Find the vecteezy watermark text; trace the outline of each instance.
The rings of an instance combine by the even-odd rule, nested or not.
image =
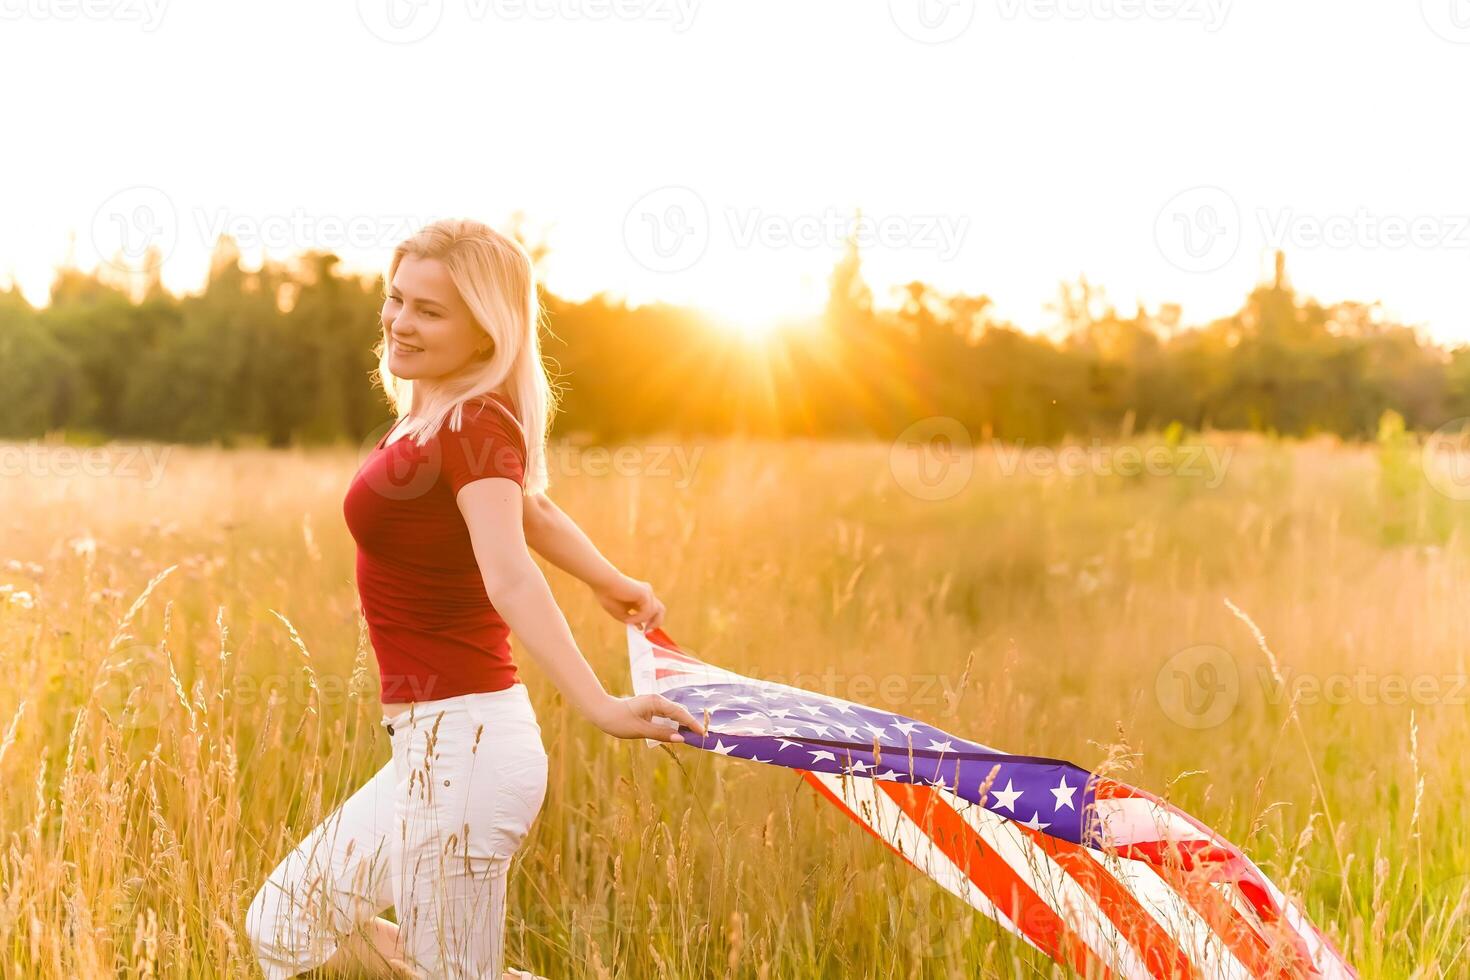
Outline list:
[[[181,208],[169,193],[152,185],[135,185],[115,191],[94,210],[90,235],[99,260],[128,273],[152,250],[163,261],[171,257],[182,237],[191,234],[195,243],[211,249],[222,236],[230,236],[241,249],[300,250],[311,249],[331,251],[387,249],[441,216],[429,214],[311,212],[298,206],[289,212],[253,212],[229,209]]]
[[[632,204],[623,221],[624,241],[630,255],[643,267],[661,273],[681,272],[693,267],[703,257],[712,239],[722,232],[735,248],[839,250],[851,242],[862,248],[931,251],[942,261],[950,261],[959,254],[969,229],[970,217],[964,214],[912,213],[878,215],[850,214],[834,207],[805,212],[774,212],[758,207],[729,207],[721,220],[712,219],[710,208],[700,193],[686,186],[669,185],[649,191]]]
[[[153,32],[161,24],[169,0],[0,0],[0,21],[39,20],[51,20],[67,22],[82,20],[138,23],[145,32]]]
[[[158,485],[173,447],[166,445],[138,445],[116,444],[92,447],[79,447],[31,442],[19,444],[0,444],[0,478],[29,477],[99,477],[141,479],[145,488],[152,489]]]
[[[1155,219],[1155,240],[1161,255],[1175,267],[1190,273],[1213,273],[1230,264],[1246,240],[1272,250],[1360,249],[1371,250],[1423,250],[1470,249],[1470,214],[1406,214],[1377,212],[1361,206],[1349,212],[1306,212],[1293,207],[1256,207],[1254,236],[1248,236],[1248,219],[1234,196],[1219,186],[1203,185],[1181,191],[1166,202]]]
[[[1333,705],[1395,706],[1409,704],[1420,706],[1440,705],[1463,706],[1470,702],[1470,675],[1459,673],[1422,673],[1410,674],[1374,671],[1359,668],[1351,672],[1320,673],[1295,670],[1291,665],[1283,665],[1279,681],[1266,667],[1257,667],[1258,677],[1268,703],[1276,706],[1289,702],[1305,705],[1322,703]]]
[[[692,483],[705,447],[697,444],[690,453],[684,445],[626,445],[615,447],[592,446],[582,447],[554,443],[547,451],[549,472],[563,476],[586,476],[597,477],[611,475],[626,477],[674,478],[673,487],[684,490]]]
[[[1417,249],[1470,248],[1470,215],[1406,215],[1378,214],[1359,207],[1352,215],[1321,215],[1297,213],[1292,207],[1275,210],[1259,209],[1258,218],[1266,245],[1276,249],[1291,247],[1301,249],[1328,248]]]
[[[1055,448],[1040,446],[1026,447],[1021,443],[1010,445],[991,440],[1001,474],[1008,477],[1020,472],[1028,475],[1046,477],[1057,475],[1070,478],[1085,475],[1137,477],[1142,475],[1203,478],[1206,489],[1217,489],[1223,481],[1235,448],[1209,445],[1182,445],[1175,447],[1162,444],[1144,447],[1129,445],[1112,446],[1095,439],[1089,447],[1075,444]]]
[[[957,255],[970,221],[969,215],[915,214],[854,217],[833,209],[807,214],[773,214],[758,208],[730,208],[726,213],[732,240],[738,247],[746,248],[756,244],[772,249],[790,247],[836,249],[851,241],[861,248],[924,249],[934,251],[943,262]]]
[[[1379,671],[1361,667],[1340,671],[1301,670],[1287,663],[1275,668],[1257,664],[1254,673],[1266,704],[1275,707],[1322,705],[1370,707],[1397,706],[1464,708],[1470,701],[1470,676],[1462,672],[1417,672]],[[1214,728],[1232,717],[1246,692],[1242,672],[1235,656],[1223,647],[1203,643],[1173,653],[1160,665],[1155,678],[1155,699],[1166,716],[1180,726],[1193,729]]]
[[[699,0],[464,0],[462,14],[470,23],[531,21],[642,22],[668,24],[676,34],[689,30],[696,16]],[[410,44],[423,40],[435,32],[443,22],[446,0],[357,0],[358,18],[369,33],[383,41],[394,44]]]
[[[1146,476],[1201,480],[1205,489],[1217,489],[1223,482],[1234,452],[1234,447],[1205,444],[1169,443],[1108,445],[1094,438],[1090,445],[1026,446],[1024,439],[1009,443],[993,437],[988,443],[1001,477],[1027,476],[1073,478],[1087,475],[1132,478]],[[912,423],[891,443],[890,470],[896,481],[908,494],[924,500],[943,500],[957,495],[969,484],[977,457],[970,432],[959,420],[946,416],[931,416]]]
[[[1015,20],[1020,17],[1037,20],[1100,21],[1172,21],[1201,24],[1206,32],[1214,33],[1224,26],[1233,0],[995,0],[1002,19]]]

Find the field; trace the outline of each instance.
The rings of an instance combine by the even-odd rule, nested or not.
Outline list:
[[[716,442],[641,446],[619,457],[557,444],[551,494],[622,569],[652,582],[668,605],[667,631],[684,646],[720,665],[897,710],[1005,750],[1065,758],[1085,766],[1123,759],[1122,779],[1166,795],[1227,835],[1306,906],[1366,977],[1470,976],[1470,838],[1466,817],[1470,626],[1470,503],[1421,468],[1414,440],[1388,431],[1375,446],[1225,436],[1129,439],[1160,465],[1129,476],[1120,446],[1094,447],[1081,467],[990,445],[932,468],[887,444]],[[355,449],[276,452],[150,447],[150,455],[33,447],[8,452],[0,487],[0,672],[0,975],[7,977],[255,977],[242,911],[274,862],[389,756],[375,701],[375,667],[358,621],[341,497],[358,460]],[[510,963],[555,978],[887,978],[1062,975],[912,871],[785,770],[605,737],[564,705],[518,647],[552,760],[548,798],[511,879]],[[629,694],[622,630],[579,585],[548,566],[548,577],[587,656],[611,690]]]

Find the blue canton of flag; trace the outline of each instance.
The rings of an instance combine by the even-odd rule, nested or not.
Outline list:
[[[701,719],[708,712],[706,737],[685,731],[685,742],[723,755],[829,773],[920,784],[946,789],[964,800],[1076,844],[1083,842],[1083,815],[1092,801],[1088,771],[1061,760],[1003,753],[981,744],[955,737],[931,725],[898,714],[778,684],[745,682],[699,684],[668,689],[663,693]]]

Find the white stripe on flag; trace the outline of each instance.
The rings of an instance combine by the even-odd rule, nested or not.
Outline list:
[[[982,912],[1034,948],[1040,948],[972,882],[967,873],[952,861],[932,840],[915,821],[906,814],[869,779],[818,772],[809,772],[842,802],[853,817],[870,827],[881,837],[900,850],[923,873],[966,903]]]

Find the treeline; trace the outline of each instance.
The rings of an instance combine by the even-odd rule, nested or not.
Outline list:
[[[1370,437],[1389,408],[1422,431],[1470,413],[1470,348],[1444,349],[1360,302],[1320,305],[1293,292],[1279,260],[1276,280],[1255,289],[1233,316],[1192,328],[1180,325],[1177,306],[1123,316],[1083,280],[1059,290],[1053,335],[1032,335],[996,318],[984,295],[945,294],[917,281],[901,290],[897,309],[876,308],[853,248],[833,272],[826,315],[757,340],[712,326],[698,311],[659,305],[632,308],[597,297],[577,304],[546,293],[548,365],[565,392],[557,429],[607,441],[655,433],[893,437],[920,417],[954,417],[976,435],[1036,441],[1168,426]],[[63,430],[89,437],[282,446],[360,440],[388,418],[386,405],[371,384],[382,280],[344,275],[334,255],[314,253],[246,272],[228,239],[221,240],[203,293],[178,298],[160,287],[156,262],[141,288],[110,275],[60,269],[47,306],[34,310],[15,289],[0,294],[0,436],[25,439]]]

